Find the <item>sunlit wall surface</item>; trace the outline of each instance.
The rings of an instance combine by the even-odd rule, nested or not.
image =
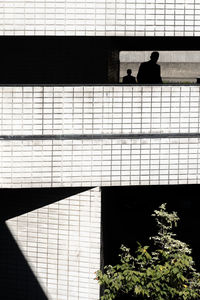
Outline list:
[[[77,0],[73,1],[63,0],[56,1],[52,0],[37,0],[29,1],[19,0],[15,1],[11,0],[2,0],[0,4],[0,35],[71,35],[75,36],[82,35],[100,36],[98,35],[109,36],[199,36],[200,32],[200,4],[198,0],[136,0],[108,0],[97,1]]]
[[[129,185],[164,184],[178,184],[199,183],[200,179],[199,174],[199,100],[200,90],[199,86],[99,86],[69,87],[2,87],[1,110],[2,115],[0,143],[1,147],[1,178],[0,183],[1,187],[54,187],[87,186]]]

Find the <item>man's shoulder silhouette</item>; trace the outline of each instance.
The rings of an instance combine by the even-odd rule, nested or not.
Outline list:
[[[150,61],[142,62],[140,66],[144,67],[151,68],[159,69],[160,67],[160,65],[151,61],[152,60],[148,60]]]
[[[123,83],[129,84],[133,84],[136,83],[136,80],[134,76],[131,76],[127,75],[123,77]]]
[[[137,77],[139,83],[162,83],[162,81],[160,75],[160,65],[150,60],[146,62],[142,62],[139,68],[138,74]]]

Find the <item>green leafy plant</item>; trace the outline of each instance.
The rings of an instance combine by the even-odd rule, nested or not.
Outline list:
[[[179,220],[176,212],[168,213],[166,210],[166,204],[162,204],[152,215],[155,219],[158,227],[158,231],[157,235],[149,238],[153,241],[154,248],[152,251],[150,246],[146,246],[142,247],[139,243],[134,256],[130,253],[130,249],[123,245],[121,246],[120,263],[113,266],[109,265],[104,267],[103,273],[100,269],[96,273],[96,280],[103,286],[104,290],[101,300],[123,299],[123,295],[128,295],[130,299],[138,297],[144,299],[162,300],[177,299],[196,299],[200,297],[200,275],[195,269],[193,259],[191,255],[191,250],[187,244],[177,239],[173,229]]]

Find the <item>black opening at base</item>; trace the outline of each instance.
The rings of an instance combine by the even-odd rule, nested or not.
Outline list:
[[[177,211],[180,220],[175,231],[178,239],[187,243],[192,248],[192,255],[196,264],[197,270],[200,270],[200,259],[199,255],[200,249],[199,233],[200,223],[199,213],[200,203],[198,199],[198,195],[200,191],[200,185],[171,185],[167,186],[148,186],[112,187],[102,188],[102,264],[106,265],[111,264],[115,264],[119,262],[119,257],[118,257],[120,245],[123,244],[132,249],[133,254],[137,246],[137,241],[144,245],[148,245],[150,236],[154,235],[157,231],[154,218],[151,216],[154,210],[158,208],[160,204],[167,203],[167,211]]]

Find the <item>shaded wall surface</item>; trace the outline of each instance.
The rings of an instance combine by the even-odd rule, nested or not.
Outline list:
[[[2,206],[0,220],[0,232],[1,236],[0,251],[0,260],[1,278],[0,283],[2,299],[9,300],[33,300],[64,300],[68,299],[95,300],[99,298],[99,287],[94,278],[94,272],[100,268],[100,209],[101,205],[99,188],[94,189],[88,188],[81,189],[79,188],[72,189],[1,189],[0,194]]]
[[[48,299],[36,276],[32,271],[26,259],[20,249],[18,245],[6,224],[1,222],[0,225],[0,232],[1,238],[0,255],[1,277],[0,284],[1,292],[1,296],[3,299],[10,300],[14,299],[19,300],[23,300],[28,299],[32,300],[37,299],[46,300]]]

